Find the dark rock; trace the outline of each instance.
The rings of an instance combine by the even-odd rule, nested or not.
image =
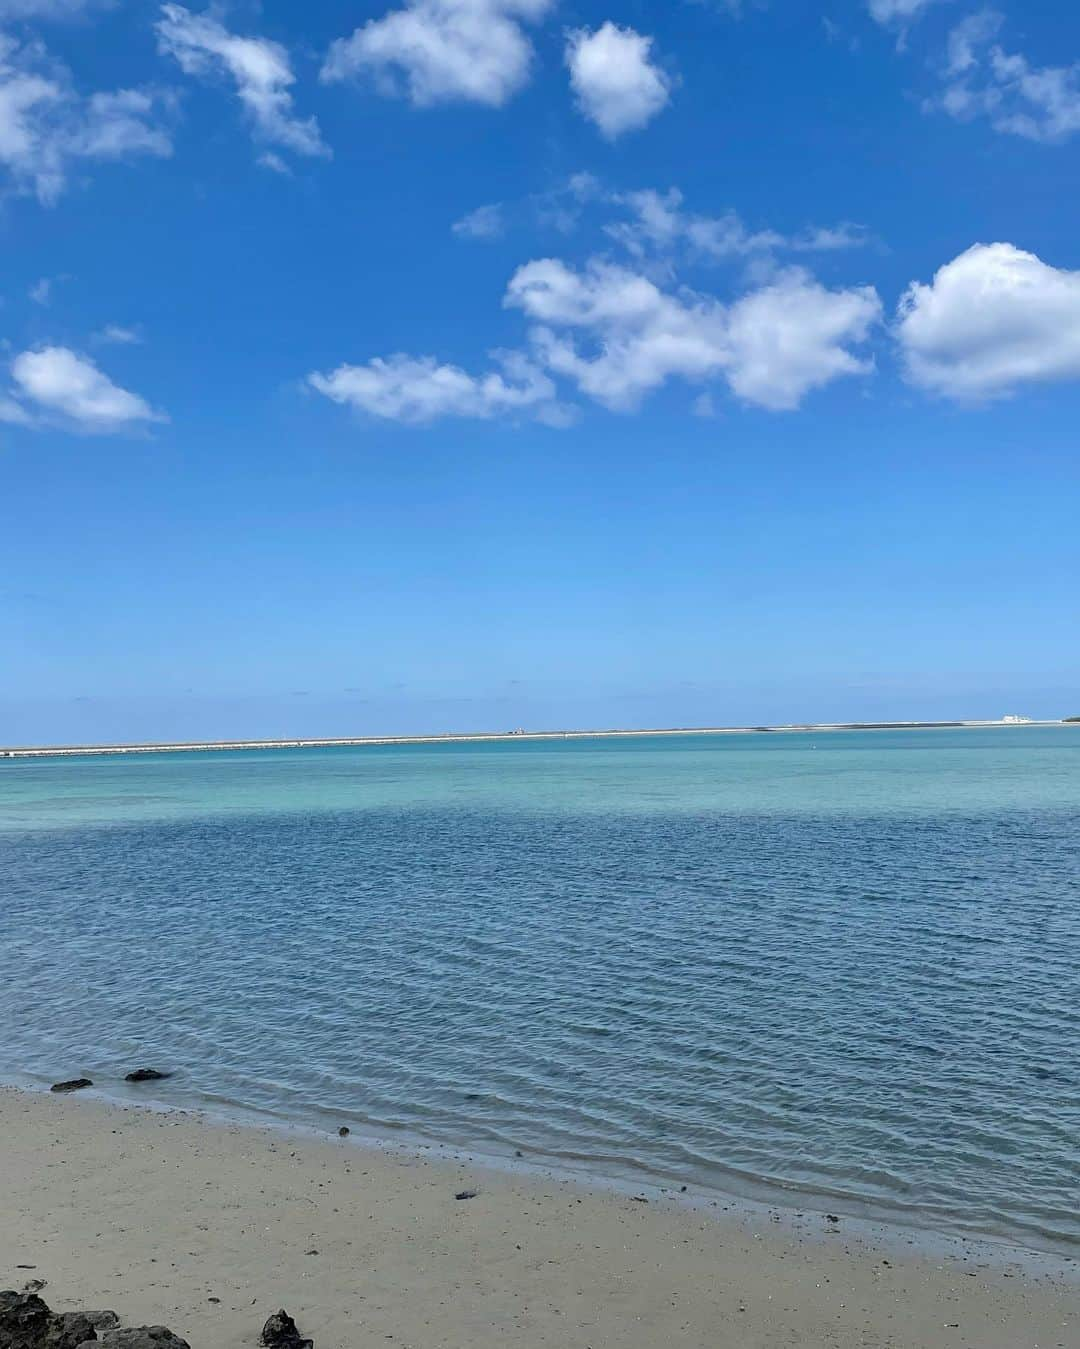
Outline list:
[[[99,1340],[89,1343],[98,1345],[102,1349],[190,1349],[188,1343],[164,1327],[159,1325],[144,1327],[106,1330]]]
[[[478,1191],[474,1190],[463,1190],[455,1194],[455,1199],[461,1201],[470,1200],[478,1196]]]
[[[139,1083],[164,1080],[172,1076],[172,1072],[162,1072],[152,1068],[141,1068],[126,1075],[125,1081],[133,1083]]]
[[[79,1349],[82,1345],[97,1342],[96,1330],[88,1317],[81,1313],[54,1314],[40,1343],[40,1349]]]
[[[87,1078],[79,1078],[53,1084],[50,1089],[53,1093],[66,1093],[82,1089],[93,1086],[93,1082]]]
[[[345,1126],[341,1126],[338,1131],[339,1136],[343,1138],[349,1136],[350,1132],[349,1127]]]
[[[99,1332],[113,1329],[119,1326],[119,1317],[113,1310],[91,1310],[80,1313]]]
[[[838,1216],[830,1214],[826,1214],[826,1221],[833,1224],[837,1224],[840,1220]]]
[[[51,1320],[51,1313],[45,1302],[34,1293],[19,1293],[10,1290],[0,1292],[0,1349],[40,1349]]]
[[[314,1349],[314,1342],[310,1339],[302,1338],[294,1320],[283,1310],[279,1310],[267,1319],[262,1331],[261,1343],[269,1349]]]

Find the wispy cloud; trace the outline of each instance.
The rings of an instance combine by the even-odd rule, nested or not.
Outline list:
[[[161,116],[170,106],[168,95],[146,88],[97,92],[84,97],[75,90],[67,68],[52,59],[39,41],[21,45],[0,33],[0,167],[6,171],[10,185],[17,192],[34,194],[45,204],[54,204],[64,192],[74,165],[90,161],[121,161],[138,156],[168,157],[172,151],[171,138]]]
[[[505,225],[502,203],[494,203],[481,206],[470,212],[453,223],[452,232],[459,237],[475,240],[488,240],[500,237],[504,233]]]
[[[315,373],[309,376],[310,387],[334,401],[377,418],[421,426],[447,417],[486,420],[505,415],[523,415],[543,421],[565,421],[565,412],[559,408],[554,382],[535,365],[518,353],[496,353],[501,368],[476,376],[454,365],[442,363],[431,357],[414,357],[402,354],[374,359],[364,365],[343,365],[326,374]]]
[[[71,19],[108,6],[112,0],[0,0],[0,22],[8,20],[21,19],[56,20]]]
[[[1080,62],[1064,66],[1035,67],[1023,54],[1011,53],[995,41],[1005,23],[1002,15],[989,9],[969,16],[950,33],[943,94],[931,104],[963,122],[985,117],[997,131],[1044,143],[1061,143],[1080,131]]]
[[[161,51],[174,57],[186,74],[202,77],[223,74],[233,82],[238,96],[249,117],[256,139],[304,156],[330,156],[330,151],[323,141],[316,118],[296,115],[291,90],[295,80],[288,52],[281,44],[264,37],[239,36],[227,30],[220,21],[208,14],[197,15],[177,4],[165,4],[156,28]]]
[[[867,7],[872,17],[878,22],[884,25],[909,23],[920,15],[931,5],[939,0],[867,0]]]
[[[637,258],[669,255],[680,250],[712,261],[762,259],[780,253],[832,252],[867,246],[870,240],[864,227],[848,222],[827,226],[809,226],[796,233],[785,234],[772,229],[750,230],[736,211],[729,210],[716,216],[685,211],[683,193],[674,188],[661,193],[653,189],[607,194],[606,201],[626,212],[629,218],[607,223],[604,231]]]
[[[139,332],[134,329],[115,324],[109,324],[94,334],[93,340],[98,345],[131,345],[140,344],[143,339]]]

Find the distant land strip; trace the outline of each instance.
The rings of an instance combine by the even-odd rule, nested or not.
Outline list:
[[[0,759],[87,755],[112,755],[187,752],[299,749],[338,747],[390,746],[530,740],[535,741],[610,738],[637,738],[671,736],[818,733],[850,731],[931,730],[1075,725],[1075,719],[1043,720],[1008,718],[993,720],[863,722],[727,727],[686,727],[647,729],[616,729],[537,731],[520,730],[412,736],[309,738],[85,745],[13,746],[0,748]]]

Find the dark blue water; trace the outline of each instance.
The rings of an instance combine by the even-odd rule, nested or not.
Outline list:
[[[35,761],[0,764],[0,937],[5,955],[0,1070],[54,1079],[84,1072],[103,1085],[144,1060],[178,1069],[166,1099],[251,1107],[281,1115],[583,1162],[598,1172],[642,1174],[754,1193],[779,1187],[940,1227],[998,1233],[1044,1246],[1080,1242],[1080,730],[984,732],[512,745]]]

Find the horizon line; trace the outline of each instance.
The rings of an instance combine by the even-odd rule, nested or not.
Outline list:
[[[367,747],[424,744],[666,736],[819,733],[851,731],[1013,728],[1080,724],[1077,718],[1044,719],[1008,717],[994,720],[980,719],[929,721],[846,722],[714,727],[631,728],[452,732],[424,735],[334,737],[296,737],[222,740],[145,742],[57,745],[0,746],[0,758],[18,758],[87,755],[227,751],[346,747]]]

